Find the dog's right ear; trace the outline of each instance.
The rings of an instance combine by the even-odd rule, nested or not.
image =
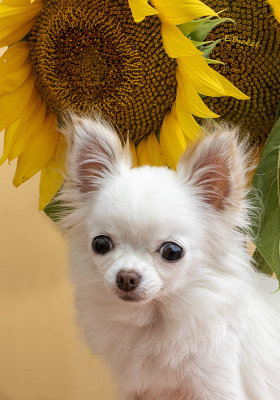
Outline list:
[[[103,179],[118,172],[122,165],[131,166],[130,156],[128,143],[123,147],[117,134],[110,125],[103,120],[97,117],[93,119],[71,115],[65,119],[65,125],[62,130],[67,139],[69,149],[67,171],[68,179],[79,189],[81,193],[88,193],[97,189]]]

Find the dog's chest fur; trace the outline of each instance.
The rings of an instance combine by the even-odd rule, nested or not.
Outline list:
[[[141,307],[126,313],[120,314],[117,304],[114,310],[93,294],[97,292],[93,288],[88,291],[84,288],[80,293],[76,293],[77,305],[87,338],[93,352],[98,353],[105,359],[117,379],[120,390],[127,400],[152,400],[192,400],[203,399],[212,400],[211,393],[217,390],[213,387],[220,384],[213,377],[218,373],[222,380],[229,381],[229,394],[231,385],[235,385],[235,377],[226,376],[228,370],[226,366],[233,357],[238,357],[238,345],[234,333],[221,321],[212,320],[211,324],[204,323],[192,315],[188,316],[188,305],[183,306],[186,312],[174,304],[160,306],[156,304],[145,308]],[[86,308],[83,298],[92,306]],[[186,318],[190,318],[188,324],[182,323]],[[89,293],[93,300],[89,302]],[[203,393],[198,397],[199,392]]]

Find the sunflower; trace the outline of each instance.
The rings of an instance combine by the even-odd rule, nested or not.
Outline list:
[[[209,98],[205,100],[206,104],[214,109],[222,118],[234,123],[241,124],[245,131],[249,131],[252,142],[259,144],[264,141],[270,132],[274,123],[277,110],[280,100],[280,24],[275,18],[269,3],[274,7],[275,15],[279,20],[280,0],[246,0],[236,0],[229,4],[228,0],[205,0],[206,5],[220,9],[226,8],[225,15],[234,20],[237,24],[227,23],[218,26],[207,36],[208,40],[222,39],[212,52],[212,57],[216,60],[222,61],[224,65],[214,65],[215,69],[222,74],[239,88],[250,96],[250,100],[246,102],[241,102],[237,99],[230,98],[216,99]]]
[[[43,209],[51,200],[63,182],[63,176],[66,148],[64,138],[57,130],[62,110],[69,109],[78,112],[99,111],[111,120],[122,136],[126,137],[128,132],[131,140],[135,164],[169,165],[172,169],[188,143],[198,136],[199,126],[194,116],[202,118],[219,117],[205,105],[200,95],[213,96],[233,96],[239,99],[249,98],[208,65],[209,60],[204,57],[215,44],[206,43],[205,54],[201,50],[205,42],[192,42],[189,35],[198,29],[200,24],[217,15],[213,10],[198,0],[153,0],[150,5],[147,0],[37,0],[4,0],[0,5],[0,46],[10,46],[0,60],[0,130],[5,129],[4,152],[0,162],[19,158],[13,184],[18,186],[41,170],[39,209]]]

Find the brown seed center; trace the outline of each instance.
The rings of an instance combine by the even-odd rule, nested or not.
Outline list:
[[[136,142],[149,133],[158,129],[167,111],[171,108],[176,96],[176,61],[167,57],[162,44],[159,19],[155,17],[146,18],[141,24],[135,24],[126,0],[63,0],[48,2],[38,17],[30,33],[31,54],[39,88],[50,109],[58,114],[67,108],[77,112],[99,111],[111,120],[125,137],[129,131],[131,139]]]

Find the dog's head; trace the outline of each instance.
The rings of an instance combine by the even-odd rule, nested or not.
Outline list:
[[[165,167],[151,167],[131,168],[129,145],[122,146],[120,139],[110,126],[102,121],[85,118],[73,117],[67,128],[70,147],[68,166],[68,178],[61,196],[62,200],[68,202],[71,210],[62,220],[64,226],[68,225],[77,279],[84,283],[94,280],[99,283],[101,290],[107,289],[122,301],[144,303],[160,298],[193,284],[194,278],[201,279],[203,272],[203,262],[218,251],[224,253],[223,242],[227,236],[229,246],[231,234],[235,227],[244,225],[245,221],[244,212],[245,180],[244,155],[242,146],[238,145],[235,133],[221,126],[215,134],[204,137],[185,152],[178,164],[176,172]]]

